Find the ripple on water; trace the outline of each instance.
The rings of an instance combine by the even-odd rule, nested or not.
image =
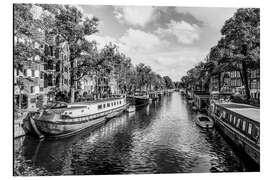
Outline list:
[[[118,117],[113,119],[98,129],[83,133],[73,137],[55,141],[47,141],[39,142],[35,139],[27,136],[22,142],[20,147],[16,149],[14,157],[15,161],[15,168],[23,175],[57,175],[109,174],[152,173],[202,172],[247,171],[251,169],[242,159],[237,156],[231,147],[215,129],[210,131],[205,131],[196,126],[193,120],[193,115],[188,109],[185,100],[177,93],[173,93],[172,95],[164,97],[162,101],[153,103],[131,115],[126,113]]]

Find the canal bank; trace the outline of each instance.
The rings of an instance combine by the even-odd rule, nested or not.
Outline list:
[[[257,171],[240,157],[224,139],[219,132],[214,129],[210,131],[205,131],[198,127],[193,120],[194,115],[189,109],[186,100],[177,92],[170,95],[166,96],[160,101],[153,102],[144,108],[134,113],[125,113],[118,117],[112,119],[101,127],[93,131],[87,131],[73,137],[55,141],[51,141],[45,140],[41,142],[34,138],[26,136],[23,140],[21,146],[14,151],[14,159],[17,163],[16,168],[20,174],[25,175],[61,175],[111,174],[120,174],[161,173],[200,172],[232,172]]]

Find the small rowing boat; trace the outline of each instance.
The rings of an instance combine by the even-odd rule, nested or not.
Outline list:
[[[195,123],[199,126],[203,128],[209,129],[207,128],[213,128],[214,124],[214,122],[211,118],[207,116],[202,114],[198,114],[195,118]]]

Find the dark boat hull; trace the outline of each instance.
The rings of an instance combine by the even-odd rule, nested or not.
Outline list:
[[[110,112],[97,115],[93,118],[89,116],[88,118],[86,117],[82,118],[82,121],[66,122],[53,122],[34,119],[34,117],[30,115],[24,120],[24,129],[27,134],[36,136],[40,138],[62,138],[71,136],[77,134],[82,131],[86,129],[98,127],[100,126],[110,119],[121,114],[126,108],[127,105],[123,105],[123,106]]]
[[[136,107],[145,106],[148,104],[149,104],[149,98],[147,97],[142,97],[130,96],[129,98],[128,96],[128,101],[130,105],[135,105]]]
[[[218,128],[225,136],[229,138],[232,143],[241,150],[254,162],[258,165],[260,164],[260,149],[258,145],[257,145],[246,137],[237,132],[237,130],[233,130],[235,129],[221,120],[214,114],[212,114],[212,118],[213,117]]]

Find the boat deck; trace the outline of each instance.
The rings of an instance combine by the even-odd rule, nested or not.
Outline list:
[[[100,99],[92,101],[86,101],[71,103],[74,104],[85,104],[85,105],[97,103],[108,101],[119,100],[117,99],[121,99],[124,97],[116,97],[114,98],[108,98]]]
[[[219,105],[231,111],[239,114],[253,120],[257,122],[260,122],[260,108],[253,106],[244,104],[232,103],[220,103],[217,105]]]

